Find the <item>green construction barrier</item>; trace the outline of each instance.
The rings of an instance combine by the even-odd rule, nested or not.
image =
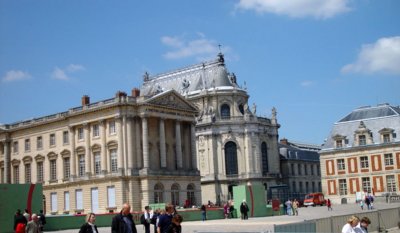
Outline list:
[[[43,205],[43,201],[42,184],[0,184],[0,208],[1,212],[0,217],[0,233],[8,233],[14,232],[13,228],[14,224],[14,216],[17,210],[19,208],[23,214],[25,209],[28,209],[30,213],[39,213]]]
[[[233,186],[233,191],[234,205],[236,210],[236,214],[240,217],[240,206],[243,200],[245,200],[249,208],[248,217],[260,217],[267,216],[267,211],[265,199],[265,187],[262,185],[255,185],[249,186],[245,185]]]

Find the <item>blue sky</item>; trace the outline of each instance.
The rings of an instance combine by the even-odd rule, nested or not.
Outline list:
[[[180,0],[160,1],[62,1],[58,0],[26,1],[0,0],[0,122],[4,124],[61,112],[80,105],[82,95],[88,94],[93,102],[110,98],[119,90],[130,93],[131,89],[140,86],[145,70],[153,75],[216,58],[219,43],[229,71],[234,72],[240,85],[246,84],[250,97],[249,104],[257,103],[257,114],[270,117],[272,107],[276,107],[281,127],[279,133],[281,138],[298,141],[321,144],[328,135],[333,124],[357,107],[388,102],[396,106],[400,104],[400,0],[267,0],[217,1],[213,0],[191,1]]]

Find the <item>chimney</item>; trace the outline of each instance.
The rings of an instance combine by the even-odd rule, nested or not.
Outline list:
[[[288,140],[285,138],[284,138],[280,140],[280,143],[284,145],[288,145]]]
[[[82,106],[85,106],[90,104],[90,97],[88,95],[84,95],[83,97],[82,95],[81,102],[82,102]]]
[[[136,88],[133,88],[132,91],[132,97],[136,97],[135,98],[140,96],[140,89]]]
[[[126,97],[127,95],[125,92],[119,91],[116,93],[116,97]]]

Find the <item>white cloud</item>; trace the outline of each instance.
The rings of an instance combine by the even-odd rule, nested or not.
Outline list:
[[[356,61],[350,64],[345,65],[341,70],[344,73],[349,73],[349,72],[370,74],[372,73],[379,72],[393,74],[400,74],[400,35],[395,37],[380,38],[373,44],[367,44],[363,45]]]
[[[31,76],[28,72],[24,72],[19,70],[9,70],[3,78],[2,77],[3,82],[9,82],[22,80],[26,80],[31,78]]]
[[[313,81],[307,80],[302,81],[300,84],[302,87],[309,87],[314,85],[315,83]]]
[[[55,67],[51,75],[51,76],[53,79],[62,80],[70,80],[71,78],[69,75],[76,72],[85,70],[85,67],[81,65],[77,64],[70,64],[64,69],[58,68],[60,67]]]
[[[218,43],[213,40],[207,39],[203,33],[197,33],[198,38],[191,40],[185,39],[187,38],[176,36],[163,36],[160,41],[165,45],[171,48],[172,51],[169,51],[162,55],[167,59],[178,59],[190,57],[194,57],[198,60],[207,60],[211,58],[215,58],[219,51]],[[231,49],[224,45],[221,49],[223,53],[229,52]]]
[[[271,13],[281,15],[287,15],[294,18],[301,18],[310,16],[319,19],[325,19],[330,18],[338,14],[346,12],[350,10],[350,7],[348,6],[349,0],[240,0],[240,2],[236,5],[236,9],[249,10],[253,10],[260,14],[265,13]]]

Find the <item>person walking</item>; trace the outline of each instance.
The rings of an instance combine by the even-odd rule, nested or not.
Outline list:
[[[145,210],[143,214],[143,219],[144,217],[143,223],[142,221],[140,222],[144,225],[145,231],[145,233],[150,233],[150,229],[152,214],[150,213],[150,209],[151,210],[149,206],[145,206]]]
[[[201,207],[202,221],[206,221],[206,205],[203,204]]]
[[[360,221],[358,225],[354,228],[354,231],[357,233],[368,233],[368,227],[370,223],[371,225],[371,222],[369,218],[367,217],[363,217]]]
[[[44,226],[46,223],[46,219],[44,213],[43,215],[43,210],[40,210],[40,213],[38,215],[39,219],[39,223],[41,231],[43,231],[44,227]]]
[[[98,233],[97,226],[95,225],[95,221],[96,217],[94,213],[91,213],[87,214],[85,219],[86,221],[81,227],[79,233]]]
[[[168,227],[165,232],[168,233],[181,233],[182,231],[181,222],[182,224],[183,219],[181,215],[177,214],[175,215],[174,215],[171,221],[171,223]]]
[[[368,194],[365,198],[365,203],[367,207],[368,210],[372,209],[371,208],[370,197],[369,199]]]
[[[20,209],[18,209],[14,217],[14,225],[13,230],[14,228],[15,233],[25,233],[25,229],[27,222],[26,218],[23,216]]]
[[[31,221],[28,222],[25,229],[25,233],[41,233],[40,227],[39,224],[39,219],[37,215],[36,214],[32,214]]]
[[[328,209],[328,211],[332,211],[333,209],[332,208],[332,204],[330,199],[327,199],[326,204],[326,205]]]
[[[120,213],[113,217],[112,221],[111,230],[112,233],[137,233],[136,227],[133,218],[132,214],[130,212],[131,208],[129,204],[128,203],[124,203],[122,209]]]
[[[157,226],[157,232],[160,233],[165,233],[167,229],[171,224],[173,216],[174,210],[174,206],[172,205],[167,205],[165,209],[165,214],[159,216],[159,218]]]
[[[245,200],[244,199],[240,206],[241,218],[243,220],[247,220],[248,218],[248,214],[249,208]]]
[[[360,200],[360,204],[359,202],[361,210],[363,210],[364,204],[363,200]]]
[[[348,219],[346,224],[343,227],[341,233],[355,233],[355,232],[354,228],[358,225],[359,221],[360,221],[358,217],[353,215],[354,216],[352,216]]]
[[[29,220],[30,222],[30,215],[28,209],[25,209],[25,211],[23,215],[26,219],[28,223]]]
[[[292,214],[292,203],[289,198],[285,203],[286,207],[286,211],[287,215],[291,216]]]
[[[223,208],[224,210],[224,216],[226,220],[229,216],[229,204],[227,203],[225,203]]]
[[[296,216],[298,215],[298,211],[299,201],[298,203],[297,199],[293,199],[295,200],[292,202],[293,211],[293,215],[297,215]]]

